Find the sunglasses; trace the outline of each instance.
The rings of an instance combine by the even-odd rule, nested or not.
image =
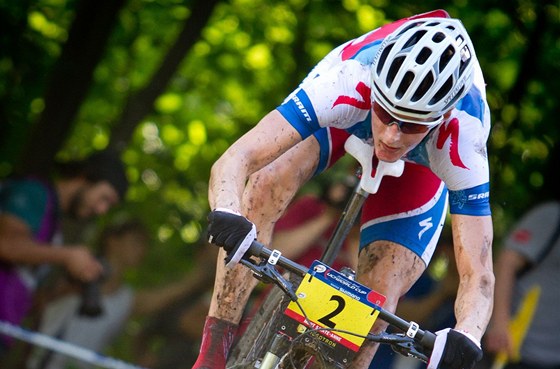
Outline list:
[[[373,111],[374,113],[384,125],[396,124],[401,132],[405,134],[418,134],[425,133],[438,124],[442,121],[442,117],[439,118],[432,122],[418,123],[408,122],[400,120],[395,118],[388,112],[379,104],[377,102],[373,102]]]

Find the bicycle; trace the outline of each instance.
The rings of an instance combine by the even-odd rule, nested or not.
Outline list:
[[[254,277],[266,283],[272,283],[276,286],[260,307],[244,333],[234,345],[227,362],[227,369],[248,368],[268,369],[283,368],[343,369],[349,364],[365,340],[391,345],[396,352],[427,362],[436,337],[432,332],[420,329],[417,323],[407,321],[383,309],[384,296],[355,281],[353,271],[348,268],[337,271],[329,266],[334,260],[369,194],[376,192],[384,175],[400,176],[404,168],[404,162],[389,163],[379,162],[375,176],[371,176],[373,147],[354,136],[350,136],[345,145],[345,150],[358,161],[361,167],[360,180],[346,206],[331,238],[320,260],[316,261],[308,268],[282,256],[278,250],[271,250],[255,240],[239,263],[252,270]],[[369,331],[378,317],[401,332],[395,333],[370,334]],[[277,267],[289,272],[289,277],[284,277]]]

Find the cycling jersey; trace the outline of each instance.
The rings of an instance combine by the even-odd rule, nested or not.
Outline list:
[[[371,116],[371,64],[384,38],[409,18],[386,25],[339,46],[328,54],[311,72],[300,85],[277,109],[300,134],[304,139],[312,135],[317,138],[321,147],[321,156],[317,173],[332,165],[337,155],[332,149],[332,131],[343,130],[367,141],[372,141]],[[456,106],[446,120],[430,131],[423,141],[406,154],[403,160],[427,167],[444,182],[449,191],[450,213],[482,216],[490,215],[489,196],[489,170],[486,148],[490,127],[490,115],[485,96],[485,85],[480,66],[476,60],[474,83],[470,91]],[[445,11],[434,11],[416,17],[446,17]]]

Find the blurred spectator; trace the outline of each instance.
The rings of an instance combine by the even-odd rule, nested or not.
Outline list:
[[[557,310],[560,303],[560,224],[560,202],[555,200],[543,203],[529,210],[512,229],[506,239],[497,261],[495,300],[493,313],[489,327],[483,340],[487,353],[497,354],[492,368],[521,369],[545,369],[560,368],[560,315]]]
[[[105,265],[105,272],[101,280],[84,284],[79,291],[64,295],[47,304],[41,319],[40,332],[97,352],[102,352],[119,334],[131,315],[145,315],[155,313],[183,295],[188,285],[188,279],[183,279],[168,285],[155,288],[134,291],[125,280],[125,274],[133,268],[139,267],[145,256],[149,241],[149,235],[145,227],[137,221],[128,221],[106,227],[102,233],[99,244],[100,248],[100,259]],[[27,368],[36,369],[90,368],[90,365],[60,354],[37,348],[33,351]]]
[[[458,288],[459,278],[454,255],[452,233],[450,227],[444,227],[430,266],[400,301],[397,308],[396,314],[404,319],[417,322],[421,328],[434,332],[455,325],[454,304]],[[378,352],[374,357],[370,368],[401,369],[417,369],[426,368],[426,364],[418,360],[395,353],[389,345],[380,345]]]
[[[6,179],[0,185],[0,320],[19,325],[29,312],[37,284],[43,279],[50,264],[63,267],[76,279],[87,282],[98,278],[102,272],[102,266],[84,245],[72,245],[72,247],[56,247],[62,243],[58,229],[62,215],[78,219],[86,219],[103,214],[124,198],[128,185],[123,164],[115,153],[108,151],[94,153],[86,160],[58,163],[57,172],[52,179],[42,178],[30,175]],[[14,341],[8,337],[0,336],[0,357]]]

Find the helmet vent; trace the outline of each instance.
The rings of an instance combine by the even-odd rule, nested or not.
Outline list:
[[[416,61],[416,63],[421,65],[425,63],[432,53],[432,52],[429,48],[425,47],[418,53],[418,54],[415,61]]]
[[[434,77],[432,73],[428,73],[424,78],[416,90],[411,98],[411,102],[416,102],[422,98],[434,83]]]
[[[462,75],[466,67],[471,63],[471,59],[470,58],[465,61],[462,61],[460,64],[459,70],[459,74]]]
[[[427,31],[423,30],[421,30],[416,32],[415,33],[415,34],[409,38],[405,44],[402,48],[404,50],[405,50],[417,44],[419,40],[421,40],[424,35],[425,35]]]
[[[444,98],[450,91],[453,86],[453,76],[450,76],[442,86],[432,98],[429,103],[429,104],[433,104],[438,102]]]
[[[401,66],[405,60],[404,56],[400,57],[395,58],[387,73],[386,84],[389,88],[391,87],[394,80],[401,67]]]
[[[453,46],[448,46],[444,52],[443,51],[439,60],[439,71],[441,71],[445,69],[445,68],[452,59],[455,53],[455,50]]]
[[[403,77],[400,84],[397,89],[395,95],[398,99],[401,99],[407,91],[414,79],[414,73],[410,71],[407,71]]]
[[[377,63],[377,66],[376,71],[377,75],[380,75],[388,55],[392,49],[394,45],[395,44],[390,44],[384,49]]]
[[[406,27],[405,27],[400,31],[398,35],[395,36],[395,38],[399,38],[401,35],[405,33],[409,30],[413,28],[421,25],[423,23],[421,22],[415,22],[417,23],[412,23]]]
[[[441,32],[436,32],[432,37],[432,41],[436,43],[439,43],[446,39],[445,38],[447,37]]]

